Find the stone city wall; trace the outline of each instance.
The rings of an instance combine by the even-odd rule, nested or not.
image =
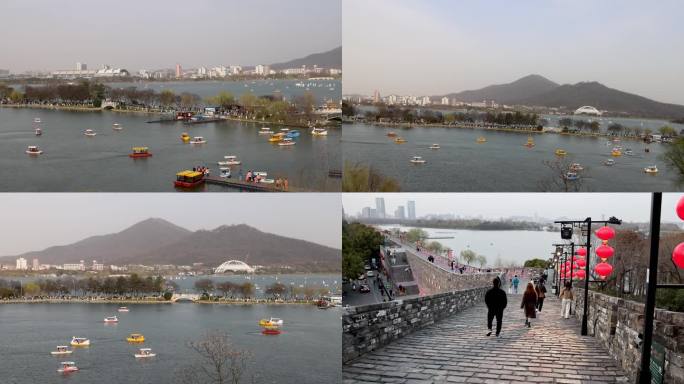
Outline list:
[[[346,308],[342,319],[343,329],[343,363],[348,362],[364,354],[377,349],[416,331],[483,301],[485,292],[489,287],[474,288],[403,300]]]
[[[588,318],[588,334],[597,338],[608,350],[611,355],[636,383],[637,372],[640,366],[641,354],[640,348],[642,339],[644,312],[644,304],[590,291],[589,295]],[[663,346],[665,350],[664,383],[673,384],[684,384],[684,313],[656,309],[653,336],[653,341]],[[584,289],[575,288],[575,316],[581,320],[583,311],[584,299]]]
[[[406,255],[414,278],[418,285],[421,295],[431,295],[443,292],[447,292],[472,288],[477,287],[492,287],[492,280],[499,274],[495,273],[480,273],[460,274],[445,270],[416,255],[407,250]]]

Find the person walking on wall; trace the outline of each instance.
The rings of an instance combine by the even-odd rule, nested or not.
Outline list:
[[[526,319],[525,324],[529,329],[531,326],[530,319],[536,318],[536,314],[537,296],[533,283],[529,282],[523,295],[521,305],[521,309],[524,309]]]
[[[516,274],[512,280],[511,281],[513,289],[513,293],[516,294],[518,293],[518,286],[520,281],[517,274]]]
[[[539,280],[541,281],[536,285],[535,290],[535,291],[537,295],[537,309],[540,313],[542,311],[543,303],[545,298],[545,294],[547,291],[544,284],[543,280]]]
[[[493,287],[486,292],[485,297],[485,303],[488,309],[487,318],[487,326],[489,331],[486,336],[490,336],[492,332],[492,323],[495,316],[496,318],[496,336],[498,337],[501,331],[503,311],[507,305],[507,297],[505,292],[500,288],[501,282],[498,277],[493,280]]]
[[[568,280],[565,285],[560,295],[561,300],[561,317],[568,319],[570,314],[571,308],[574,298],[574,292],[572,289],[572,284]]]

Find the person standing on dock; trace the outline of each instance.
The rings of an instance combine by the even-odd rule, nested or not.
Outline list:
[[[506,293],[500,288],[501,284],[501,280],[497,277],[493,281],[493,287],[486,292],[485,297],[485,303],[488,309],[487,318],[487,326],[489,331],[486,336],[490,336],[492,332],[492,325],[494,317],[496,317],[496,336],[499,337],[501,330],[503,312],[507,305],[507,300]]]

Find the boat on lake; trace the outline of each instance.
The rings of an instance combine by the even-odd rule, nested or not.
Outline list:
[[[142,158],[151,157],[152,155],[149,151],[149,147],[133,147],[132,149],[132,153],[129,154],[129,157],[134,158]]]
[[[313,129],[312,127],[311,134],[314,136],[327,136],[328,132],[326,129],[322,128],[318,128],[314,127]]]
[[[114,128],[112,129],[116,131],[120,131],[124,128],[118,123],[113,123],[112,128]]]
[[[195,136],[197,137],[193,137],[189,142],[191,144],[204,144],[208,142],[201,136]]]
[[[43,153],[43,151],[37,146],[28,146],[26,151],[25,152],[26,154],[33,155],[39,155]]]
[[[579,177],[578,173],[574,172],[567,172],[564,177],[565,177],[566,180],[574,181],[579,179]]]
[[[426,163],[426,159],[425,161],[421,156],[414,156],[410,161],[411,163],[416,164],[422,164]]]
[[[132,343],[141,343],[145,341],[145,339],[143,335],[138,333],[131,333],[126,339],[127,342]]]
[[[288,137],[285,138],[277,144],[280,146],[291,146],[296,144],[297,143],[290,138]]]
[[[282,141],[285,135],[282,133],[275,133],[271,135],[268,140],[270,142],[278,143],[278,142]]]
[[[118,316],[113,316],[109,317],[105,317],[104,320],[105,323],[118,323],[119,321],[117,317]]]
[[[435,143],[433,144],[429,147],[429,149],[436,150],[440,149],[441,148],[439,144]]]
[[[570,170],[575,172],[582,171],[583,169],[583,167],[578,163],[572,163],[569,168]]]
[[[127,307],[123,306],[118,308],[118,312],[129,312],[129,309]]]
[[[219,177],[224,178],[231,178],[232,175],[231,172],[230,168],[226,167],[221,167],[219,168],[220,174],[219,172]]]
[[[89,346],[90,344],[90,340],[86,338],[77,337],[73,336],[70,345],[76,347],[80,347]]]
[[[297,130],[292,130],[286,133],[286,137],[291,138],[295,138],[300,136],[300,132]]]
[[[87,129],[84,131],[84,135],[89,137],[93,137],[97,135],[97,133],[91,129]]]
[[[644,172],[650,174],[656,174],[658,173],[658,169],[656,165],[651,165],[653,166],[649,166],[645,168],[644,167]]]
[[[140,348],[138,352],[134,354],[135,358],[146,358],[155,357],[157,353],[153,353],[151,348]]]
[[[536,145],[533,138],[530,136],[529,136],[526,143],[523,145],[529,148],[531,148],[535,146]]]
[[[262,319],[259,321],[259,325],[263,327],[272,326],[282,326],[284,322],[283,321],[282,319],[278,318],[271,318],[269,319]]]
[[[396,137],[394,140],[395,143],[398,144],[402,144],[407,142],[407,140],[401,137]]]
[[[41,122],[41,118],[36,117],[36,118],[33,119],[33,123],[40,124]]]
[[[615,160],[611,159],[606,159],[608,160],[604,161],[604,165],[608,166],[612,166],[616,164]]]
[[[73,353],[73,351],[68,349],[68,346],[57,346],[55,351],[50,351],[51,355],[69,355]]]
[[[188,133],[184,132],[181,135],[181,140],[185,143],[189,142],[191,139],[191,138]]]
[[[63,373],[77,372],[79,369],[75,364],[74,362],[69,361],[67,362],[62,362],[60,365],[62,366],[56,371]]]
[[[263,135],[269,135],[273,133],[273,131],[268,127],[262,127],[258,132],[258,134]]]
[[[618,157],[622,155],[620,148],[615,147],[617,148],[613,148],[611,152],[611,155],[615,157]]]
[[[481,136],[477,138],[476,142],[479,143],[486,143],[487,141],[487,139],[485,137]]]
[[[199,186],[205,182],[205,175],[203,172],[199,172],[190,170],[186,170],[180,172],[176,174],[176,181],[174,181],[174,186],[182,188],[193,188]]]
[[[567,155],[567,151],[563,149],[556,149],[555,152],[556,155],[559,156],[563,156]]]
[[[217,164],[223,166],[230,166],[237,165],[241,164],[241,161],[234,155],[226,155],[228,156],[224,156],[225,161],[218,161]]]
[[[396,137],[397,135],[397,133],[392,131],[389,131],[387,134],[388,137]]]
[[[634,154],[632,149],[628,149],[630,148],[626,149],[624,153],[626,154],[624,155],[632,156]]]
[[[36,136],[41,136],[42,134],[42,129],[40,128],[35,128],[34,132]]]

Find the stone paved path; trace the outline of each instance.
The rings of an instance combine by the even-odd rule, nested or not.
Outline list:
[[[579,336],[580,324],[574,317],[567,320],[560,318],[560,302],[554,297],[546,300],[542,311],[534,321],[531,328],[524,327],[524,316],[520,308],[521,295],[508,295],[509,304],[505,311],[501,337],[486,336],[486,311],[484,304],[470,308],[454,316],[398,340],[381,349],[365,355],[342,367],[344,382],[348,384],[357,383],[560,383],[606,383],[629,382],[607,353],[594,338]]]

